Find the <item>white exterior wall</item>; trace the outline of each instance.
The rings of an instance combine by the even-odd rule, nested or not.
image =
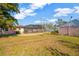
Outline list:
[[[24,28],[17,28],[16,31],[19,31],[22,35],[24,32]]]

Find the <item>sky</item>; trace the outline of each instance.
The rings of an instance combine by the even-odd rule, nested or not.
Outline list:
[[[19,3],[19,7],[20,13],[16,14],[14,14],[14,16],[17,20],[18,19],[19,24],[22,25],[34,24],[38,24],[42,22],[42,21],[46,21],[49,22],[54,23],[58,18],[63,19],[66,21],[69,21],[71,16],[72,16],[74,20],[75,18],[79,19],[78,15],[79,17],[79,3],[42,3],[38,2],[40,3]]]

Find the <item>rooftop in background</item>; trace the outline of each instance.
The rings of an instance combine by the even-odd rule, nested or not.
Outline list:
[[[37,25],[31,24],[32,25],[28,25],[22,26],[21,25],[19,26],[16,27],[22,28],[33,29],[43,28],[45,27],[41,25]]]
[[[26,25],[25,28],[31,29],[35,28],[36,29],[40,28],[41,29],[44,27],[41,25]]]

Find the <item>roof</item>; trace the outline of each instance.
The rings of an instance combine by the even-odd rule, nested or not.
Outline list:
[[[67,26],[75,27],[79,27],[79,20],[75,19],[59,27],[69,27]]]
[[[17,28],[21,28],[32,29],[41,29],[45,27],[41,25],[27,25],[25,26],[16,26]]]
[[[44,27],[41,25],[28,25],[26,26],[25,27],[25,28],[30,29],[38,29],[39,28],[40,29]]]
[[[24,28],[26,26],[20,26],[22,25],[18,26],[15,27],[19,28]]]

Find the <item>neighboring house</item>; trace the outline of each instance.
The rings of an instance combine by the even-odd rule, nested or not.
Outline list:
[[[58,27],[60,28],[58,29],[59,33],[59,34],[64,35],[75,36],[79,36],[79,20],[73,19],[75,20],[73,20],[68,23]]]
[[[21,35],[23,33],[31,33],[40,32],[44,32],[45,30],[43,26],[41,25],[28,25],[26,26],[21,26],[17,27],[16,31],[20,31]]]
[[[17,33],[13,30],[12,29],[8,30],[2,30],[0,27],[0,35],[3,34],[15,34]]]
[[[40,32],[44,32],[44,27],[41,25],[27,25],[26,27],[25,25],[24,32],[27,33],[31,33]]]
[[[19,31],[21,35],[22,34],[27,33],[31,33],[44,32],[45,30],[45,28],[41,25],[29,25],[25,26],[16,26],[16,30],[11,30],[3,31],[3,33],[1,27],[0,30],[0,34],[16,34],[16,31]]]
[[[21,35],[22,34],[24,33],[24,26],[17,26],[16,29],[16,31],[19,31]]]

